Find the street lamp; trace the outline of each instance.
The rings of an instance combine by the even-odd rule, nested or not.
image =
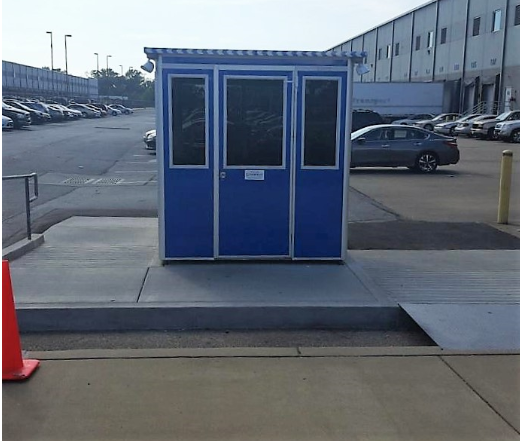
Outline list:
[[[112,58],[112,55],[107,55],[106,58],[106,63],[107,77],[108,75],[109,67],[108,60],[111,56]]]
[[[67,39],[68,37],[72,37],[72,35],[68,34],[66,34],[64,38],[65,46],[65,70],[66,76],[67,90],[67,94],[69,94],[69,83],[68,68],[67,49]]]
[[[121,76],[123,76],[123,65],[119,65],[121,69]]]
[[[97,62],[96,66],[97,66],[96,72],[99,77],[99,55],[98,53],[94,53],[95,56],[96,54]]]
[[[51,49],[51,87],[54,94],[54,76],[53,57],[53,33],[50,31],[45,32],[50,35]]]

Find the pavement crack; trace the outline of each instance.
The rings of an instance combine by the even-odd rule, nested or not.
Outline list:
[[[143,291],[145,282],[149,272],[150,268],[151,267],[147,267],[146,271],[144,276],[140,287],[138,296],[136,302],[137,303],[139,303],[140,298]]]
[[[520,435],[520,431],[504,417],[499,413],[495,407],[478,392],[463,376],[459,374],[455,368],[453,368],[443,356],[439,356],[440,360],[462,381],[466,384],[466,386],[484,402],[489,408],[517,434]]]

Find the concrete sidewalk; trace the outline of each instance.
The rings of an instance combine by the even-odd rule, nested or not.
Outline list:
[[[340,348],[251,348],[233,349],[90,351],[48,352],[29,354],[43,359],[40,369],[25,383],[3,383],[3,435],[5,440],[97,440],[383,440],[387,441],[458,440],[520,440],[520,397],[518,379],[520,356],[511,354],[493,355],[467,355],[427,348],[358,349]]]

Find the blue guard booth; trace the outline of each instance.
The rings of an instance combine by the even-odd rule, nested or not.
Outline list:
[[[348,155],[350,144],[352,77],[354,64],[362,62],[365,53],[202,50],[145,48],[145,53],[156,65],[157,154],[159,166],[159,229],[160,259],[165,260],[236,259],[345,260],[347,249],[347,191],[349,179]]]

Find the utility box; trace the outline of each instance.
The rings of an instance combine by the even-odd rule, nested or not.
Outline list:
[[[164,49],[145,47],[145,53],[156,65],[157,156],[159,169],[159,247],[161,260],[272,259],[345,260],[347,248],[347,198],[348,194],[350,131],[352,104],[352,76],[354,64],[361,62],[366,53]]]

